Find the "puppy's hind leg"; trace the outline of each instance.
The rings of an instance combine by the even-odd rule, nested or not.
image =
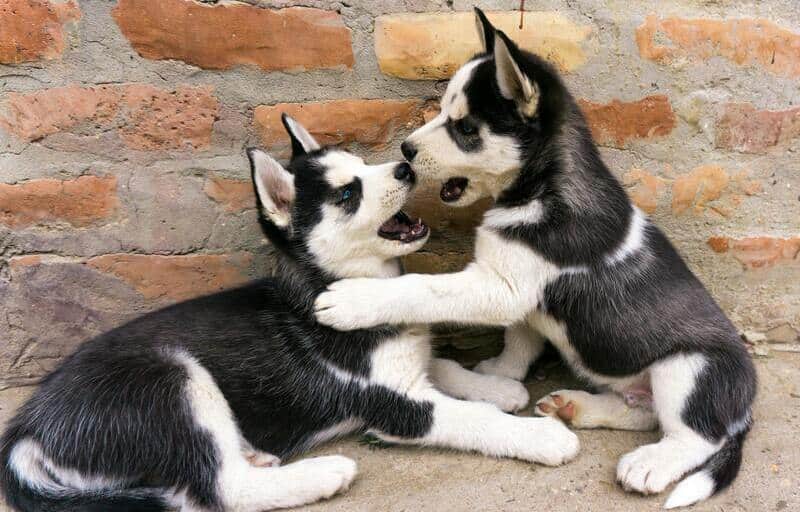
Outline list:
[[[616,476],[626,489],[646,493],[658,493],[687,473],[696,470],[676,487],[665,504],[666,508],[685,506],[707,498],[727,485],[733,480],[739,469],[743,440],[750,426],[750,407],[755,391],[755,375],[752,364],[744,350],[733,348],[728,351],[676,355],[651,365],[650,372],[653,401],[664,435],[659,443],[643,446],[620,459]]]
[[[495,375],[483,375],[464,368],[455,361],[443,359],[433,359],[430,366],[430,375],[439,390],[453,397],[466,400],[492,403],[504,411],[513,412],[522,409],[528,404],[529,398],[528,392],[524,385],[518,381]]]
[[[544,349],[545,339],[524,321],[512,325],[507,328],[504,335],[505,347],[500,355],[483,361],[474,368],[476,372],[489,375],[497,375],[520,381],[524,379],[531,363],[539,357]]]
[[[599,394],[592,394],[585,391],[575,390],[561,390],[551,393],[537,402],[533,413],[539,416],[548,416],[560,419],[570,426],[580,429],[607,428],[621,430],[644,431],[654,430],[658,425],[658,419],[654,411],[646,407],[632,407],[627,404],[621,395],[611,392]]]
[[[197,427],[214,446],[210,452],[207,470],[198,473],[175,499],[176,503],[185,510],[229,510],[239,512],[260,512],[277,508],[295,507],[329,497],[348,488],[356,474],[356,463],[342,456],[331,456],[308,459],[281,467],[257,467],[246,456],[249,445],[245,443],[228,404],[213,378],[195,359],[185,354],[178,354],[174,357],[186,368],[188,377],[185,387],[185,395]]]

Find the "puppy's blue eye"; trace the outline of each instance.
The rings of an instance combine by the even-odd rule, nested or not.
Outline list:
[[[352,195],[352,191],[349,189],[345,189],[342,193],[341,200],[344,201],[349,200]]]

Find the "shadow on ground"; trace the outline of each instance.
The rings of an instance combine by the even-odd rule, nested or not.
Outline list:
[[[311,455],[339,453],[354,458],[359,463],[359,475],[348,493],[303,509],[316,512],[374,511],[379,512],[543,511],[554,512],[635,512],[660,510],[667,494],[645,497],[624,493],[615,483],[615,465],[620,456],[640,445],[657,439],[657,434],[603,431],[580,431],[582,450],[577,459],[562,467],[550,468],[509,460],[492,459],[476,455],[427,448],[405,447],[375,447],[357,439],[349,439],[323,446]],[[756,405],[756,423],[746,445],[742,472],[733,486],[717,497],[689,509],[695,512],[755,512],[800,510],[800,354],[781,353],[773,357],[756,359],[760,382],[760,392]],[[564,368],[551,363],[533,371],[527,384],[534,400],[551,391],[577,385]],[[0,423],[4,424],[15,408],[30,393],[30,388],[17,388],[0,392]],[[520,414],[530,415],[530,407]]]

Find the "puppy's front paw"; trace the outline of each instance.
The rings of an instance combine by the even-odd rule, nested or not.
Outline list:
[[[505,412],[515,412],[525,408],[529,401],[529,393],[523,384],[515,380],[493,375],[484,375],[481,381],[479,381],[480,387],[476,387],[465,392],[465,399],[472,401],[480,401],[492,403]]]
[[[475,366],[474,371],[482,374],[499,376],[519,381],[523,380],[527,371],[527,365],[516,365],[516,366],[505,364],[500,357],[494,357],[482,361]]]
[[[549,418],[520,418],[519,422],[523,422],[523,431],[515,434],[520,435],[516,456],[518,458],[550,466],[555,466],[563,464],[574,458],[580,450],[580,443],[577,436],[560,422]]]
[[[341,331],[373,327],[381,323],[381,312],[386,310],[385,298],[376,293],[376,287],[379,287],[380,280],[364,279],[346,279],[331,284],[327,290],[318,296],[315,302],[315,315],[318,322]]]

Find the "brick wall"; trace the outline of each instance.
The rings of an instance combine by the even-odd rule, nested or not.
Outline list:
[[[286,156],[287,141],[277,122],[280,111],[290,111],[324,142],[342,144],[376,161],[398,157],[398,141],[432,115],[447,78],[477,47],[469,1],[457,0],[242,1],[145,0],[0,0],[0,388],[32,382],[85,338],[159,305],[224,288],[270,272],[271,252],[257,231],[244,147],[256,144]],[[661,1],[546,0],[528,4],[523,30],[518,29],[518,0],[478,1],[524,47],[540,52],[561,68],[585,111],[604,155],[637,204],[665,229],[738,326],[753,339],[797,343],[800,320],[800,15],[794,0],[752,2],[684,0]],[[429,190],[414,207],[431,221],[436,233],[424,251],[409,258],[409,268],[435,272],[459,268],[469,257],[471,231],[484,204],[465,210],[447,210]]]

